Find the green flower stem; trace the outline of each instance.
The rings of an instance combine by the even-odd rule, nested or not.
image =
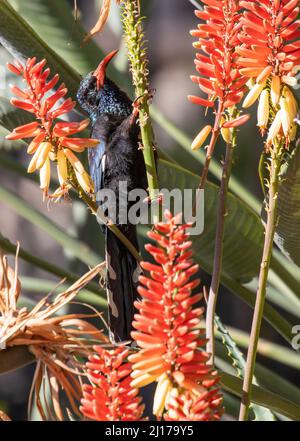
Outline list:
[[[232,142],[227,144],[225,160],[223,165],[223,169],[218,202],[217,221],[215,240],[215,249],[214,258],[212,279],[208,297],[206,317],[206,335],[208,340],[207,345],[207,351],[211,356],[210,363],[214,364],[215,347],[214,334],[214,320],[218,294],[220,284],[222,268],[224,235],[227,212],[227,200],[230,176],[231,176],[233,154],[236,141],[236,137],[235,133],[232,137]]]
[[[153,145],[154,145],[154,138],[148,102],[151,94],[149,89],[148,72],[148,63],[142,26],[142,19],[140,15],[139,0],[127,0],[122,3],[122,15],[124,32],[128,51],[128,56],[131,68],[133,83],[135,90],[135,96],[138,101],[139,115],[139,119],[143,148],[143,152],[146,168],[149,190],[149,194],[151,201],[157,200],[158,182]]]
[[[279,182],[280,162],[280,146],[275,146],[271,153],[270,176],[267,215],[267,223],[265,229],[265,237],[263,253],[260,270],[257,293],[250,337],[245,373],[239,419],[241,421],[247,421],[249,414],[249,408],[251,401],[252,385],[260,332],[264,309],[268,276],[272,255],[273,243],[277,220],[277,211]]]

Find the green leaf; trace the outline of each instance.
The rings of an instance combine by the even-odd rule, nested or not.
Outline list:
[[[300,370],[300,360],[299,353],[294,350],[289,349],[283,346],[262,338],[260,338],[258,345],[258,354],[269,359],[271,359],[290,367]],[[249,345],[249,334],[239,329],[227,326],[227,329],[236,344],[237,344],[243,348],[247,349]]]
[[[258,362],[256,362],[255,370],[255,374],[261,386],[277,394],[288,400],[292,399],[294,403],[300,406],[300,389],[291,382],[287,380],[281,375],[277,374],[273,369],[269,369],[265,367]],[[227,373],[231,374],[235,374],[235,371],[231,364],[231,361],[228,356],[227,350],[224,346],[220,341],[216,340],[216,366],[220,369]]]
[[[21,276],[20,278],[22,289],[24,289],[32,294],[33,293],[46,294],[50,292],[55,295],[60,293],[68,289],[68,286],[65,284],[56,285],[58,284],[48,280],[34,277],[29,277]],[[76,297],[76,301],[83,302],[97,306],[102,309],[106,309],[107,305],[106,299],[98,294],[91,292],[89,289],[85,288],[80,290]],[[31,296],[31,301],[33,301]]]
[[[159,151],[162,151],[169,159],[194,173],[199,175],[205,160],[205,154],[203,150],[192,151],[191,149],[192,139],[188,136],[173,123],[166,118],[156,107],[152,105],[150,111],[153,120],[161,126],[164,130],[182,149],[175,148],[171,150],[165,150],[163,146],[159,146]],[[233,176],[230,177],[229,187],[230,191],[243,201],[258,214],[261,208],[261,204],[259,200]],[[212,158],[209,171],[211,175],[219,181],[222,175],[222,168],[216,160]]]
[[[224,247],[224,263],[221,276],[221,283],[253,307],[256,296],[244,285],[245,281],[255,277],[258,272],[262,252],[263,236],[263,227],[258,216],[234,195],[228,194],[228,213],[226,221]],[[200,236],[193,237],[193,245],[196,259],[204,270],[211,274],[213,266],[214,248],[214,239],[216,223],[216,215],[218,192],[218,187],[208,182],[205,190],[204,233]],[[184,189],[194,189],[198,187],[198,177],[190,172],[165,160],[159,160],[159,176],[161,188],[171,189],[175,188]],[[267,303],[265,309],[265,318],[290,344],[292,333],[292,325]]]
[[[47,44],[64,60],[77,71],[84,76],[89,72],[95,70],[100,61],[105,56],[104,52],[93,39],[83,46],[82,41],[86,33],[80,19],[75,23],[70,4],[67,0],[35,0],[28,2],[21,0],[9,0],[19,13],[29,24],[38,35],[47,35]],[[109,68],[110,75],[122,86],[129,86],[129,79],[114,68],[114,61]]]
[[[52,221],[50,219],[23,200],[17,195],[1,186],[0,188],[0,201],[4,203],[16,211],[21,216],[26,219],[49,235],[65,249],[69,251],[74,256],[87,265],[94,266],[98,264],[101,260],[100,256],[96,255],[88,246],[69,234],[59,227]]]
[[[0,96],[0,149],[9,150],[13,149],[15,150],[23,148],[26,148],[27,144],[22,140],[11,141],[5,139],[5,136],[11,132],[15,127],[32,122],[33,118],[31,114],[15,107],[11,105],[9,99]]]
[[[12,105],[8,99],[4,97],[0,97],[0,125],[4,127],[7,131],[12,132],[15,127],[23,125],[31,122],[35,119],[32,114],[16,107]]]
[[[258,273],[262,251],[263,237],[263,228],[257,215],[235,196],[229,193],[228,204],[228,214],[226,220],[224,239],[224,243],[223,274],[242,282],[250,280]],[[193,245],[197,256],[204,264],[204,269],[211,273],[213,266],[215,233],[217,213],[218,187],[209,182],[204,191],[205,196],[204,219],[204,232],[199,236],[194,237]],[[166,188],[170,190],[177,188],[182,189],[196,189],[198,185],[198,176],[191,173],[179,166],[174,165],[167,161],[161,160],[159,164],[159,175],[161,188]]]
[[[227,349],[228,355],[231,360],[232,360],[232,364],[236,371],[238,377],[242,379],[244,378],[246,362],[243,355],[238,348],[235,342],[232,338],[228,331],[223,324],[218,316],[215,316],[215,324],[222,338],[222,342]],[[258,406],[254,404],[251,404],[251,407],[254,413],[256,421],[275,421],[276,419],[273,413],[268,409],[264,407]],[[253,384],[259,385],[255,376],[253,379]]]
[[[300,417],[300,407],[294,403],[284,398],[261,387],[254,385],[252,392],[252,399],[253,403],[257,404],[264,407],[271,409],[273,412],[277,412],[295,421],[299,421]],[[221,384],[224,389],[232,393],[237,396],[241,397],[242,393],[242,380],[229,374],[225,373],[221,373]]]
[[[291,261],[300,266],[300,145],[298,145],[291,154],[281,172],[281,182],[278,194],[278,222],[275,237],[275,242],[280,249]]]
[[[74,283],[82,276],[75,274],[71,273],[37,256],[33,255],[20,247],[19,250],[19,257],[25,261],[38,268],[57,277],[61,280],[64,279],[70,283]],[[12,243],[0,233],[0,248],[4,253],[9,254],[15,255],[17,250],[17,246]],[[85,288],[99,296],[104,296],[104,292],[100,288],[98,284],[93,282],[88,283]]]

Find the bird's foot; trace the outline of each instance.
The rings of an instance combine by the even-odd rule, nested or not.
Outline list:
[[[158,193],[154,198],[151,198],[150,195],[146,197],[143,201],[143,202],[148,204],[149,205],[153,204],[154,203],[158,203],[156,204],[162,205],[163,201],[163,195],[162,193]]]

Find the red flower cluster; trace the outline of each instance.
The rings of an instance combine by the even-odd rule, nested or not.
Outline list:
[[[167,412],[163,419],[170,421],[219,421],[222,414],[220,411],[220,407],[222,400],[222,396],[216,388],[209,391],[204,391],[198,398],[193,398],[191,394],[187,391],[182,397],[173,397],[171,398],[167,408]]]
[[[144,407],[141,403],[141,399],[138,395],[138,390],[130,386],[131,379],[130,375],[132,370],[131,364],[125,361],[129,352],[124,346],[120,346],[115,349],[109,350],[105,349],[100,346],[94,346],[95,354],[89,357],[87,364],[87,372],[92,385],[83,385],[83,394],[81,411],[83,415],[93,420],[102,421],[137,421],[142,419]]]
[[[299,13],[299,1],[295,0],[262,0],[258,3],[257,1],[241,1],[240,5],[246,9],[241,20],[243,27],[243,31],[239,36],[242,46],[237,50],[241,56],[238,61],[242,74],[248,77],[253,77],[257,78],[257,83],[263,83],[269,76],[273,76],[274,82],[278,80],[289,85],[295,85],[296,81],[294,77],[299,69],[300,59],[300,20],[297,20]]]
[[[199,39],[194,45],[195,49],[200,49],[203,53],[197,53],[195,61],[196,69],[201,76],[192,76],[191,80],[198,84],[201,90],[208,95],[208,99],[204,99],[196,96],[189,96],[190,102],[208,107],[214,107],[214,102],[217,98],[220,103],[222,113],[225,108],[233,106],[241,101],[244,91],[244,86],[247,80],[238,70],[236,62],[237,56],[236,47],[239,43],[238,35],[241,27],[240,18],[240,5],[238,0],[206,0],[202,2],[206,4],[203,11],[196,10],[195,13],[198,18],[204,20],[205,24],[199,24],[197,30],[191,31],[191,35]]]
[[[157,245],[148,244],[146,248],[157,264],[142,262],[143,269],[150,272],[150,277],[140,276],[141,285],[138,290],[143,300],[134,303],[138,311],[132,326],[137,330],[132,332],[132,336],[141,349],[138,353],[130,356],[129,360],[133,363],[132,386],[137,387],[142,387],[154,381],[158,382],[155,394],[153,413],[160,417],[169,406],[171,398],[186,391],[193,400],[202,399],[206,400],[207,408],[203,411],[209,419],[217,419],[221,411],[220,407],[221,401],[217,392],[207,393],[214,386],[218,383],[217,373],[207,363],[209,356],[202,348],[205,343],[204,331],[200,329],[200,320],[204,308],[194,307],[202,298],[201,294],[192,295],[192,290],[199,285],[199,280],[189,280],[198,270],[198,265],[193,264],[191,246],[186,230],[187,225],[178,225],[179,218],[165,212],[167,223],[157,223],[153,231],[149,232],[148,236],[155,241]],[[185,394],[181,397],[185,401]]]
[[[73,152],[79,153],[90,147],[98,145],[98,140],[92,139],[68,137],[85,129],[89,123],[89,119],[81,122],[54,122],[57,118],[71,111],[76,104],[70,98],[64,99],[68,91],[64,84],[60,85],[54,93],[48,94],[57,84],[59,80],[59,74],[54,75],[50,80],[50,69],[46,67],[46,59],[38,62],[35,57],[27,60],[24,67],[17,61],[13,64],[8,63],[8,68],[14,73],[24,78],[28,88],[22,90],[15,86],[11,86],[12,92],[19,98],[12,98],[11,103],[15,106],[34,114],[36,118],[34,122],[15,128],[12,133],[8,135],[7,139],[14,140],[24,138],[33,138],[26,151],[33,156],[28,168],[29,173],[40,169],[41,187],[47,196],[50,182],[51,171],[49,162],[54,160],[57,164],[57,170],[60,186],[53,196],[58,197],[64,194],[71,186],[67,183],[69,176],[69,163],[73,168],[79,184],[87,193],[93,193],[93,188],[91,180],[78,159]]]

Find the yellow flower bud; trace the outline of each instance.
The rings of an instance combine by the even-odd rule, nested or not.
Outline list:
[[[242,106],[243,108],[247,108],[253,105],[258,98],[265,86],[265,82],[261,84],[255,84],[249,92],[244,101]]]
[[[192,143],[191,148],[192,150],[196,150],[200,148],[204,143],[211,132],[212,131],[212,127],[209,125],[207,125],[201,130]]]
[[[296,137],[297,131],[297,125],[296,123],[292,123],[290,130],[289,137],[290,141],[294,141]]]
[[[93,193],[94,189],[93,184],[90,177],[87,172],[80,173],[75,169],[74,168],[76,176],[77,179],[79,184],[86,193]]]
[[[231,129],[229,128],[222,128],[222,126],[226,120],[224,119],[226,118],[222,117],[220,122],[221,130],[221,135],[225,142],[228,144],[231,142]]]
[[[277,136],[279,133],[282,126],[282,116],[280,111],[278,111],[272,124],[269,130],[267,141],[268,144],[273,142],[273,141]]]
[[[266,89],[262,91],[259,101],[257,116],[258,121],[257,125],[260,129],[265,130],[268,124],[269,118],[269,110],[270,112],[269,105],[269,93],[267,89]]]
[[[47,157],[45,160],[44,165],[41,167],[40,172],[40,188],[44,190],[46,193],[49,188],[51,175],[51,167],[49,158]]]
[[[150,384],[156,380],[155,376],[149,375],[151,374],[145,373],[142,374],[140,373],[144,371],[132,371],[134,372],[130,375],[134,378],[130,383],[131,387],[135,388],[139,388],[144,387]]]
[[[60,148],[57,153],[57,171],[59,182],[61,186],[65,183],[68,178],[68,174],[67,163],[66,157],[64,153]]]
[[[45,163],[45,162],[48,157],[50,151],[52,147],[52,144],[49,142],[45,142],[41,143],[41,149],[37,159],[36,166],[37,169],[41,169]]]
[[[289,113],[292,122],[296,118],[298,110],[298,105],[293,93],[292,92],[288,87],[284,87],[283,92],[283,94],[285,98]]]
[[[75,171],[76,172],[83,174],[85,171],[83,166],[81,162],[73,152],[69,149],[65,148],[64,151],[64,153],[67,158],[70,162]]]
[[[296,77],[288,76],[282,76],[282,81],[289,86],[294,87],[297,85],[297,79]]]
[[[271,86],[271,101],[273,106],[276,107],[278,104],[280,96],[281,86],[281,81],[279,76],[274,76],[272,77]]]
[[[280,109],[282,121],[282,125],[283,131],[285,136],[288,137],[293,118],[292,114],[289,112],[289,108],[285,97],[283,95],[280,99]]]
[[[157,416],[161,416],[164,410],[166,403],[166,399],[169,392],[172,388],[172,384],[167,375],[166,374],[162,374],[158,381],[158,384],[155,392],[154,399],[153,410],[153,414]]]
[[[37,161],[41,152],[43,148],[43,143],[41,143],[37,149],[32,157],[27,169],[28,174],[29,173],[33,173],[37,168]]]

